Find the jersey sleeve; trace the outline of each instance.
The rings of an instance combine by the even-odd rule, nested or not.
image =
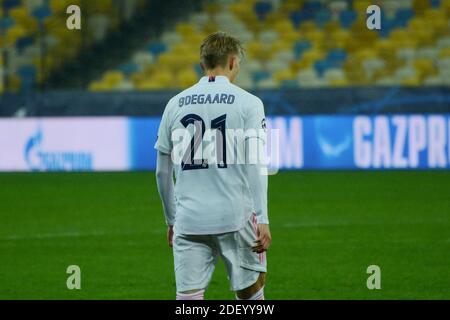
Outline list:
[[[269,222],[267,210],[267,189],[268,185],[267,168],[266,170],[267,163],[265,155],[265,152],[261,153],[257,151],[265,148],[266,140],[266,128],[264,107],[262,102],[259,98],[255,98],[248,105],[248,114],[245,125],[246,151],[248,181],[252,199],[254,212],[256,213],[257,223],[260,224],[268,224]]]
[[[263,138],[266,130],[266,124],[264,108],[262,101],[258,98],[254,98],[256,99],[251,99],[250,103],[248,104],[247,115],[245,122],[245,139],[256,137],[257,138]]]
[[[170,122],[171,124],[170,115],[170,100],[163,113],[162,119],[159,126],[157,140],[154,147],[161,152],[166,154],[170,154],[172,150],[173,146],[171,138],[171,131]]]

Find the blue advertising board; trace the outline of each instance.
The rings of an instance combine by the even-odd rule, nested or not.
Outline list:
[[[272,170],[282,169],[295,170],[373,170],[396,169],[450,169],[450,114],[394,114],[373,116],[365,115],[272,116],[266,118],[269,164]],[[52,118],[27,118],[23,119],[11,118],[0,119],[0,171],[107,171],[154,170],[156,165],[156,152],[154,146],[160,121],[160,117],[72,117]]]
[[[449,114],[405,115],[398,115],[356,116],[276,116],[267,118],[268,138],[277,149],[278,159],[274,165],[281,169],[311,169],[315,170],[328,169],[448,169],[450,165],[450,118]],[[156,153],[153,147],[156,140],[159,118],[130,119],[131,157],[131,169],[138,170],[154,170]]]

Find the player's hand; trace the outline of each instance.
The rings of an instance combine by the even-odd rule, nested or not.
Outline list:
[[[257,253],[261,253],[266,251],[270,245],[271,243],[271,235],[270,231],[269,226],[268,224],[258,224],[257,227],[257,239],[254,246],[252,247],[252,251]]]
[[[167,235],[168,243],[169,247],[173,247],[173,226],[169,226],[168,228]]]

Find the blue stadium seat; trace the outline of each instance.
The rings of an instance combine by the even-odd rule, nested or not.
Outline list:
[[[317,72],[319,76],[322,76],[326,70],[336,67],[337,63],[327,59],[323,60],[316,61],[314,64],[314,67]]]
[[[264,21],[268,13],[272,11],[273,8],[272,3],[264,1],[258,1],[260,2],[256,2],[254,6],[254,10],[257,16],[260,21]]]
[[[199,77],[202,77],[204,74],[204,72],[199,63],[195,63],[197,64],[194,64],[194,69],[196,73]]]
[[[327,58],[328,60],[336,62],[344,62],[347,57],[347,53],[345,50],[341,49],[334,49],[336,50],[332,50],[328,53]]]
[[[281,83],[281,87],[284,88],[288,89],[291,88],[298,88],[298,82],[295,80],[283,80]]]
[[[270,72],[264,70],[261,70],[253,72],[252,77],[255,84],[256,82],[256,84],[265,79],[267,79],[271,77],[271,76]]]
[[[381,28],[382,29],[378,30],[379,35],[384,38],[388,37],[392,29],[395,29],[397,25],[396,19],[386,19],[383,14],[381,17]]]
[[[31,65],[26,65],[19,68],[17,73],[21,79],[21,90],[24,91],[28,91],[33,89],[35,84],[36,80],[37,71],[35,67]]]
[[[130,62],[123,64],[120,67],[119,65],[119,70],[123,73],[128,76],[129,75],[140,71],[140,69],[138,65],[134,63]]]
[[[339,17],[340,23],[342,27],[347,29],[350,28],[353,23],[357,18],[357,12],[356,12],[352,10],[346,10],[341,12]]]
[[[6,30],[15,25],[15,23],[13,19],[9,17],[5,17],[0,19],[0,30]]]
[[[3,0],[3,8],[7,10],[9,10],[20,5],[20,0]]]
[[[414,15],[414,11],[410,8],[408,8],[398,9],[395,15],[395,26],[405,28],[407,25],[409,21]]]
[[[439,0],[431,0],[431,6],[434,8],[439,8],[441,4],[441,1]]]
[[[37,20],[41,22],[51,15],[51,10],[49,6],[45,4],[33,10],[33,15]]]
[[[323,27],[327,22],[331,20],[331,14],[329,10],[327,9],[322,9],[316,13],[315,18],[315,22],[318,26]]]
[[[295,57],[297,60],[301,58],[304,52],[310,48],[311,48],[311,44],[309,41],[305,40],[300,40],[302,41],[297,41],[294,45],[294,51]]]
[[[162,53],[167,51],[167,45],[162,42],[152,42],[148,47],[149,52],[151,53],[155,56],[157,56]]]
[[[295,28],[299,28],[297,27],[302,23],[306,21],[311,20],[314,18],[314,14],[312,12],[308,11],[298,10],[299,11],[294,11],[290,14],[290,18]]]
[[[19,54],[23,53],[24,49],[34,43],[34,37],[30,36],[25,36],[27,37],[22,37],[17,40],[16,43],[16,47]]]
[[[305,2],[302,8],[303,11],[314,13],[322,9],[322,3],[318,1],[315,1],[311,0],[306,2]]]

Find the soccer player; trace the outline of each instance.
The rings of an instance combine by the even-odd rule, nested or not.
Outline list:
[[[260,99],[233,84],[239,72],[243,49],[239,40],[223,32],[218,32],[208,36],[202,43],[200,49],[201,65],[205,74],[198,83],[178,94],[169,101],[163,114],[155,147],[158,151],[156,177],[168,229],[168,243],[173,249],[177,300],[202,300],[213,273],[218,257],[224,260],[231,287],[238,299],[263,300],[266,269],[266,252],[271,242],[267,209],[267,178],[265,162],[255,155],[255,150],[261,150],[265,143],[264,135],[257,133],[265,130],[264,107]],[[205,145],[215,145],[215,161],[209,158]],[[242,139],[229,139],[229,130],[244,133]],[[186,131],[190,132],[187,145],[178,143],[178,139]],[[244,150],[244,157],[233,156],[233,150]],[[181,155],[181,161],[176,160],[177,150]],[[175,184],[172,178],[175,170]],[[180,152],[180,145],[185,146]],[[239,159],[245,159],[241,164]]]

